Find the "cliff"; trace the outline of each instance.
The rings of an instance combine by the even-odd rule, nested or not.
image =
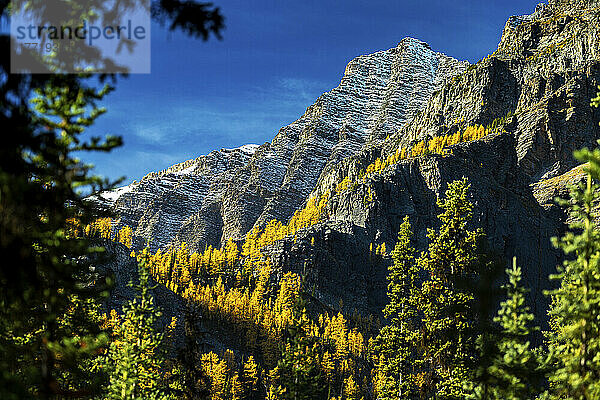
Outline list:
[[[554,1],[537,7],[531,15],[510,17],[496,51],[472,66],[436,52],[418,40],[405,38],[395,48],[356,58],[349,63],[339,86],[318,98],[297,121],[281,129],[270,143],[214,152],[149,176],[105,197],[118,216],[118,224],[132,226],[138,245],[150,237],[154,248],[185,240],[194,249],[202,249],[207,243],[217,247],[229,238],[240,239],[254,226],[262,226],[271,219],[285,221],[310,198],[331,193],[320,222],[263,249],[279,273],[290,270],[306,273],[314,298],[325,307],[336,307],[342,299],[346,309],[378,313],[384,303],[388,259],[375,256],[369,249],[383,243],[391,250],[402,218],[409,214],[419,245],[424,247],[426,228],[436,225],[436,202],[450,181],[466,176],[472,185],[471,192],[475,207],[473,225],[485,229],[492,249],[507,259],[517,256],[532,294],[536,314],[543,315],[546,303],[541,293],[561,256],[550,246],[550,238],[563,232],[565,215],[552,202],[553,196],[564,193],[567,184],[582,177],[572,156],[573,149],[594,145],[600,137],[600,111],[589,106],[600,82],[600,4],[596,1]],[[367,166],[415,143],[458,132],[475,125],[492,127],[485,138],[451,146],[451,154],[431,154],[394,162],[380,170],[365,174]],[[343,178],[351,183],[346,189],[337,189]]]

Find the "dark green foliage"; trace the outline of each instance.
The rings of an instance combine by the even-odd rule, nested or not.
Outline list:
[[[50,76],[33,91],[33,109],[7,106],[2,118],[8,118],[7,127],[15,132],[9,136],[9,146],[3,146],[0,164],[0,256],[4,260],[0,278],[3,290],[0,296],[0,322],[5,333],[0,339],[1,367],[0,398],[23,397],[25,391],[43,398],[92,391],[93,381],[81,378],[89,367],[86,360],[96,356],[95,351],[104,341],[97,323],[94,302],[100,299],[103,288],[91,284],[94,278],[82,257],[95,251],[86,241],[77,237],[77,222],[85,224],[96,216],[82,200],[77,188],[96,188],[105,184],[100,178],[88,175],[90,168],[73,157],[73,151],[96,150],[108,151],[120,143],[118,138],[109,138],[104,142],[82,143],[77,136],[104,111],[95,105],[111,88],[105,87],[99,91],[83,83],[83,79],[70,76]],[[76,321],[76,325],[68,326],[69,321]],[[92,312],[86,317],[86,309]]]
[[[394,265],[390,267],[388,291],[390,302],[383,312],[390,321],[374,342],[373,350],[378,369],[376,384],[377,393],[382,399],[417,398],[464,399],[467,394],[465,386],[473,378],[477,359],[476,342],[479,326],[474,292],[479,280],[479,271],[485,267],[486,260],[479,251],[484,234],[479,230],[467,230],[467,224],[472,215],[472,206],[468,199],[469,186],[465,178],[449,184],[445,197],[437,202],[443,212],[439,216],[441,223],[440,229],[430,229],[428,233],[429,248],[417,258],[410,242],[410,226],[407,218],[401,225],[398,242],[393,253]]]
[[[450,183],[444,199],[438,200],[438,205],[444,212],[438,216],[442,223],[439,230],[430,229],[428,235],[430,242],[428,250],[417,261],[420,269],[429,275],[427,280],[423,283],[419,306],[422,313],[422,335],[421,339],[423,354],[419,364],[426,374],[425,386],[440,399],[461,399],[465,397],[464,384],[472,379],[476,358],[475,338],[477,337],[473,289],[477,274],[477,267],[481,265],[478,247],[485,234],[480,230],[469,231],[466,226],[472,215],[472,206],[468,198],[469,185],[466,178]]]
[[[569,200],[558,201],[568,209],[572,221],[569,225],[569,230],[562,238],[553,240],[554,244],[564,252],[568,258],[552,278],[560,280],[560,287],[551,293],[552,303],[549,313],[551,329],[549,336],[550,349],[555,361],[555,368],[550,377],[551,392],[559,398],[580,399],[596,399],[600,397],[600,231],[597,225],[598,217],[597,213],[600,172],[600,149],[590,150],[584,149],[574,153],[579,161],[590,163],[585,168],[588,173],[587,181],[571,188]]]
[[[73,397],[92,396],[102,383],[104,375],[94,370],[100,348],[106,344],[106,336],[100,331],[97,304],[106,288],[99,286],[84,259],[99,251],[79,237],[76,221],[83,225],[100,216],[82,200],[86,194],[109,188],[112,184],[90,173],[91,167],[76,158],[75,153],[81,155],[88,151],[109,151],[122,142],[118,137],[94,138],[85,142],[80,135],[105,111],[96,105],[112,88],[103,84],[107,76],[96,78],[83,75],[26,75],[10,74],[10,41],[8,35],[1,34],[0,41],[0,125],[4,133],[0,156],[0,311],[0,399]],[[175,5],[183,2],[163,1],[157,7],[164,3],[166,20],[172,21],[171,28],[183,29],[192,33],[192,22],[215,34],[223,27],[219,12],[207,5],[196,5],[208,12],[206,22],[199,13],[179,14],[196,6],[189,4],[183,9]],[[85,16],[93,6],[108,3],[101,0],[95,0],[77,9]],[[7,18],[10,2],[0,1],[0,16]],[[49,2],[36,0],[31,2],[44,13]],[[55,6],[77,6],[78,2],[53,2]]]
[[[417,325],[417,312],[418,304],[414,303],[418,296],[418,272],[415,261],[416,250],[411,246],[411,239],[412,235],[409,218],[405,217],[398,234],[398,240],[392,253],[393,263],[389,268],[387,294],[390,301],[383,311],[385,317],[388,321],[388,325],[384,326],[375,340],[371,350],[375,355],[375,359],[379,375],[377,379],[377,392],[380,399],[412,398],[417,393],[414,379],[415,345],[418,336]]]
[[[321,352],[319,340],[307,332],[308,324],[308,317],[306,311],[306,300],[299,294],[293,309],[292,322],[288,328],[288,333],[285,346],[278,364],[280,383],[284,390],[281,394],[281,398],[292,400],[308,400],[325,398],[327,385],[318,365],[318,359]]]
[[[169,394],[168,385],[164,378],[165,374],[165,350],[164,346],[165,332],[156,328],[162,313],[156,309],[150,290],[149,256],[146,248],[140,255],[138,269],[139,281],[137,285],[130,284],[137,292],[135,298],[123,307],[124,316],[120,318],[114,328],[114,335],[107,357],[106,368],[110,371],[107,399],[162,399],[175,398]]]
[[[211,33],[221,40],[221,32],[225,27],[224,22],[224,18],[218,7],[214,7],[212,3],[202,3],[186,0],[161,0],[153,3],[152,8],[152,16],[162,24],[169,23],[169,29],[174,30],[179,29],[191,36],[200,37],[206,41]]]
[[[544,375],[543,363],[530,345],[530,338],[532,331],[538,328],[531,328],[531,324],[534,318],[525,304],[525,298],[526,290],[520,286],[521,276],[521,268],[516,266],[516,259],[513,259],[513,268],[506,270],[509,280],[509,284],[505,286],[506,292],[506,299],[501,304],[497,315],[493,321],[499,325],[497,332],[487,332],[481,339],[487,341],[484,351],[490,353],[492,359],[487,362],[485,353],[481,355],[481,359],[486,361],[484,365],[480,365],[478,377],[480,383],[473,390],[470,399],[510,400],[533,399],[541,392],[540,385]]]
[[[150,13],[154,20],[163,25],[167,25],[169,31],[179,30],[190,36],[207,40],[212,35],[220,39],[224,24],[224,18],[219,8],[210,3],[203,3],[190,0],[121,0],[117,1],[97,0],[88,0],[84,3],[59,0],[13,0],[14,8],[18,10],[26,7],[34,13],[41,26],[78,26],[85,21],[98,22],[105,26],[114,26],[120,22],[120,18],[128,13],[136,13],[145,12]],[[56,47],[56,57],[42,57],[39,53],[17,43],[14,44],[20,48],[18,60],[15,64],[21,72],[32,71],[50,73],[68,71],[80,71],[83,65],[95,71],[103,71],[107,70],[126,74],[131,71],[129,67],[121,64],[121,60],[106,56],[105,52],[94,46],[88,46],[85,41],[70,40],[67,44]],[[117,45],[123,51],[135,51],[136,42],[124,37],[120,37]],[[4,0],[0,5],[3,15],[7,4]],[[40,78],[45,82],[45,77]]]

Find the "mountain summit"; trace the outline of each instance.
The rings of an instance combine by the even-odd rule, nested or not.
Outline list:
[[[271,219],[286,223],[296,210],[320,200],[318,221],[262,248],[276,270],[303,272],[317,299],[328,308],[342,302],[365,312],[379,312],[385,301],[386,258],[374,256],[372,248],[393,247],[402,218],[409,215],[419,246],[425,243],[426,228],[436,224],[436,201],[451,181],[467,176],[475,206],[473,223],[483,228],[493,249],[508,260],[517,255],[532,293],[542,294],[546,278],[560,260],[549,240],[564,230],[565,217],[552,201],[553,196],[563,193],[567,184],[581,178],[581,171],[571,155],[575,149],[594,145],[600,136],[600,113],[589,104],[600,83],[600,31],[598,1],[554,1],[540,6],[530,15],[509,18],[498,47],[491,55],[472,65],[435,52],[422,41],[406,37],[394,48],[355,58],[348,64],[339,86],[319,97],[298,120],[280,130],[270,143],[214,152],[149,175],[105,197],[118,216],[116,223],[132,227],[138,246],[150,239],[154,249],[183,241],[197,251],[208,245],[219,248],[227,239],[241,240],[254,227],[264,227]],[[534,296],[534,310],[541,316],[545,308],[541,296]]]
[[[413,38],[404,38],[395,48],[357,57],[348,64],[339,86],[320,96],[299,119],[281,129],[271,142],[258,147],[249,145],[231,150],[223,149],[173,166],[161,172],[150,174],[122,190],[104,196],[119,215],[118,224],[132,227],[139,244],[143,245],[149,238],[154,249],[176,241],[185,241],[194,249],[201,249],[208,245],[219,247],[228,239],[241,239],[255,225],[262,226],[271,219],[286,220],[301,206],[324,173],[336,168],[339,162],[368,148],[380,145],[390,133],[398,129],[417,114],[435,91],[440,89],[446,80],[463,72],[468,64],[431,50],[427,44]]]

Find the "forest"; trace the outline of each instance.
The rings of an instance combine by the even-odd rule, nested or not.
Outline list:
[[[89,217],[86,201],[63,209],[62,220],[52,220],[50,213],[40,219],[31,253],[32,265],[46,266],[30,272],[28,287],[21,278],[3,274],[2,359],[2,398],[45,397],[128,398],[287,399],[591,399],[600,397],[600,366],[598,324],[600,317],[599,241],[596,214],[600,197],[600,149],[582,149],[573,155],[582,164],[588,178],[570,188],[570,198],[555,200],[572,216],[565,236],[553,239],[555,246],[564,252],[566,260],[550,278],[556,287],[547,293],[550,305],[546,316],[535,316],[530,313],[518,259],[506,270],[501,289],[494,286],[494,275],[506,262],[486,253],[485,231],[469,228],[473,209],[467,178],[452,182],[438,202],[439,224],[429,229],[427,249],[419,251],[414,247],[409,216],[402,222],[394,248],[387,255],[385,245],[370,250],[392,259],[388,273],[388,303],[380,316],[319,312],[308,306],[311,299],[301,275],[289,272],[276,281],[268,258],[261,253],[261,248],[318,222],[329,194],[311,200],[285,224],[275,220],[248,233],[241,246],[230,239],[222,249],[207,247],[202,253],[190,252],[185,244],[152,253],[147,249],[130,251],[138,264],[138,281],[131,284],[137,295],[120,309],[105,310],[103,303],[111,282],[97,283],[84,260],[63,255],[96,253],[103,250],[97,245],[110,240],[132,249],[132,229],[126,226],[116,231],[110,217]],[[162,285],[186,301],[188,311],[183,319],[161,324],[161,312],[150,291],[155,285]],[[41,92],[37,102],[40,109],[71,121],[71,101],[79,102],[83,92],[70,98],[65,91]],[[200,325],[224,330],[239,354],[228,348],[220,353],[202,351]],[[435,140],[431,148],[443,150],[455,141],[476,140],[493,133],[483,127],[465,130],[473,133]],[[185,325],[185,344],[177,348],[173,335],[177,324]],[[366,173],[376,173],[384,168],[378,159]],[[533,321],[547,320],[549,329],[542,331]],[[61,187],[44,184],[41,193]],[[420,151],[408,152],[413,157],[428,157]],[[345,190],[350,183],[341,181],[336,190]],[[66,159],[66,167],[76,165],[74,159]],[[421,141],[414,148],[425,148]]]
[[[0,126],[11,131],[0,150],[0,399],[120,399],[301,400],[484,399],[600,400],[600,148],[578,150],[573,154],[586,178],[571,183],[568,197],[554,199],[569,218],[564,234],[551,240],[565,260],[548,279],[550,290],[532,295],[546,298],[547,314],[532,314],[530,291],[522,275],[528,267],[516,258],[503,259],[491,250],[484,230],[477,225],[471,183],[466,177],[448,183],[437,200],[437,222],[428,228],[426,247],[418,246],[409,214],[398,227],[396,243],[370,244],[370,255],[387,261],[387,304],[374,316],[319,306],[302,273],[277,270],[263,249],[322,222],[332,194],[341,193],[398,164],[425,157],[452,157],[453,146],[503,135],[502,123],[511,115],[496,119],[488,126],[455,121],[455,129],[438,136],[422,138],[373,160],[353,180],[346,175],[327,191],[309,198],[287,221],[271,220],[250,230],[241,241],[229,239],[222,247],[207,246],[200,252],[191,251],[185,242],[151,252],[149,244],[137,247],[133,228],[119,225],[112,214],[89,199],[95,194],[115,188],[121,181],[111,182],[94,174],[84,155],[94,152],[109,152],[123,144],[120,137],[82,139],[84,133],[106,110],[99,105],[117,84],[114,76],[52,74],[12,75],[6,57],[0,63]],[[209,4],[159,0],[152,15],[172,30],[205,40],[219,35],[224,23],[218,9]],[[126,251],[137,268],[129,285],[133,296],[118,307],[109,306],[116,277],[99,275],[96,264],[114,261],[110,248]],[[185,305],[185,314],[168,320],[154,295],[161,288]],[[220,345],[207,350],[207,331],[220,338]],[[0,14],[8,13],[8,2],[1,2]],[[600,92],[589,107],[600,107]],[[373,200],[370,189],[365,202]],[[0,42],[6,51],[8,40]]]

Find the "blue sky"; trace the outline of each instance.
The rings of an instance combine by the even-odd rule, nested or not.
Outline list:
[[[96,172],[111,178],[126,176],[128,181],[140,178],[148,172],[163,169],[175,163],[206,154],[215,149],[236,147],[248,143],[263,143],[271,140],[280,128],[297,119],[320,94],[337,86],[349,61],[356,56],[394,47],[403,37],[410,36],[427,42],[434,50],[474,62],[494,51],[508,16],[533,12],[537,0],[496,0],[464,1],[417,0],[401,1],[314,0],[292,1],[216,0],[226,19],[226,27],[221,41],[214,39],[204,42],[166,31],[158,26],[152,25],[152,74],[134,75],[118,81],[116,90],[103,102],[108,110],[88,132],[93,135],[114,134],[123,136],[125,145],[109,154],[86,155],[86,160],[96,164]]]

